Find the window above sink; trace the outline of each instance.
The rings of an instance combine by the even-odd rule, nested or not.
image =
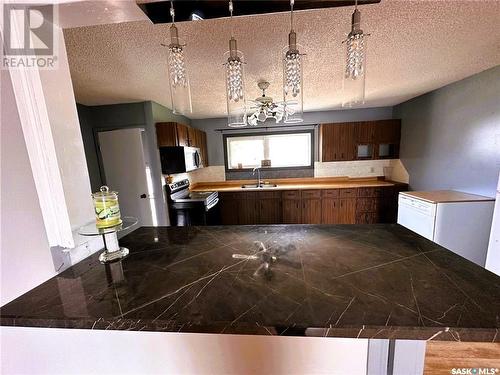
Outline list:
[[[313,144],[314,138],[312,129],[305,131],[283,132],[250,133],[234,135],[232,134],[224,135],[225,157],[226,170],[247,170],[259,167],[270,169],[301,168],[313,168],[314,156]],[[271,165],[263,166],[267,163]]]

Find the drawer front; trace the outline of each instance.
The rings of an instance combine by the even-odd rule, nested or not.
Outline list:
[[[320,199],[321,197],[321,190],[303,190],[302,193],[302,198],[305,199]]]
[[[367,187],[363,188],[358,188],[358,197],[379,197],[383,196],[384,192],[384,188],[382,187]]]
[[[289,190],[287,191],[283,191],[282,194],[282,198],[285,199],[300,199],[301,195],[301,192],[298,190]]]
[[[244,192],[243,194],[242,192],[241,198],[248,199],[257,199],[258,197],[258,192]]]
[[[357,213],[356,216],[356,224],[374,224],[378,222],[378,218],[376,213]]]
[[[259,192],[258,194],[258,198],[261,199],[277,199],[281,198],[281,193],[278,191],[267,191],[265,192]]]
[[[328,190],[322,190],[322,197],[329,198],[338,198],[339,196],[339,189],[330,189]]]
[[[244,197],[244,193],[226,192],[220,192],[219,195],[220,198],[226,200],[230,200],[243,199]]]
[[[348,189],[340,189],[340,190],[339,194],[341,198],[357,197],[357,189],[355,188],[350,188]]]
[[[371,198],[358,198],[356,201],[356,212],[377,212],[379,207],[379,203],[377,199]]]

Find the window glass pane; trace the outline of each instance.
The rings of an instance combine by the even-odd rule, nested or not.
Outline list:
[[[269,157],[272,167],[308,166],[311,164],[311,146],[310,133],[303,133],[301,134],[271,135],[268,140],[269,142]]]
[[[262,135],[236,137],[227,137],[227,147],[228,167],[231,169],[237,169],[239,164],[244,168],[252,168],[260,165],[263,159],[271,159],[271,167],[285,167],[310,166],[312,162],[311,157],[311,151],[312,144],[311,133],[285,133],[284,134]]]
[[[242,168],[252,168],[261,165],[261,160],[264,159],[264,142],[263,137],[236,137],[232,138],[228,138],[228,164],[230,169],[238,169],[238,164],[242,164]]]

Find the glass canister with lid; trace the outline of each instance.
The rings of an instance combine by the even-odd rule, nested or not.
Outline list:
[[[122,223],[119,206],[118,199],[118,193],[113,191],[109,191],[109,188],[106,186],[102,186],[99,192],[92,194],[96,218],[96,226],[99,228],[105,228],[112,227],[118,225]]]

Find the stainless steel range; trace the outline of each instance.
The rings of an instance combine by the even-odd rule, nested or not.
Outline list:
[[[220,214],[218,204],[219,200],[217,192],[191,192],[189,189],[189,180],[185,179],[166,186],[166,192],[168,204],[171,226],[211,225],[216,225],[220,224]]]

